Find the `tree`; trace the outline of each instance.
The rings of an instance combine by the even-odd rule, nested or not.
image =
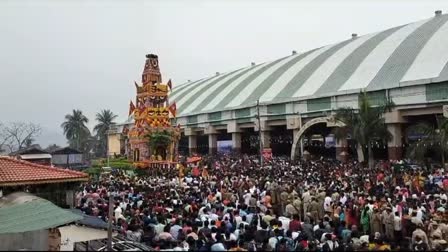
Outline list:
[[[68,141],[70,146],[79,150],[81,150],[84,142],[90,138],[90,131],[86,125],[89,121],[87,117],[83,115],[81,110],[73,110],[72,114],[67,114],[65,117],[65,122],[62,123],[61,126]]]
[[[118,117],[114,113],[107,109],[108,110],[103,110],[99,113],[96,114],[96,118],[97,124],[94,128],[94,133],[95,131],[98,141],[98,145],[99,153],[103,153],[107,155],[107,132],[113,124],[114,126],[115,124],[114,120]]]
[[[47,148],[43,149],[46,151],[50,153],[51,153],[57,150],[58,149],[62,148],[61,147],[55,144],[50,144]]]
[[[440,154],[442,164],[443,168],[446,168],[445,163],[445,158],[448,153],[448,119],[436,117],[436,127],[425,123],[419,123],[409,128],[408,132],[416,133],[422,135],[422,138],[418,141],[410,145],[408,149],[408,155],[413,157],[418,160],[423,160],[426,152],[430,149]]]
[[[147,135],[148,139],[149,139],[148,144],[150,148],[155,155],[160,155],[164,157],[165,158],[166,153],[164,153],[160,150],[166,150],[171,142],[172,137],[170,133],[170,132],[163,130],[165,131],[160,131],[152,132],[151,134]]]
[[[368,95],[363,91],[360,95],[359,109],[349,108],[342,108],[337,111],[336,115],[336,119],[344,123],[345,127],[336,129],[335,134],[337,138],[347,137],[347,135],[351,135],[351,138],[357,141],[358,145],[360,145],[364,156],[368,155],[368,160],[369,168],[373,168],[374,162],[372,147],[375,142],[386,140],[387,141],[392,138],[392,134],[388,131],[383,114],[391,110],[394,105],[390,100],[386,100],[386,102],[379,106],[371,106]]]
[[[0,149],[4,149],[4,146],[8,148],[10,152],[16,151],[31,146],[37,137],[41,134],[42,130],[40,125],[32,123],[18,122],[13,122],[6,125],[0,125]]]

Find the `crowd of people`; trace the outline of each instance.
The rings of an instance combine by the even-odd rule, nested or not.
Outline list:
[[[187,164],[181,173],[178,169],[159,169],[151,171],[149,175],[131,177],[121,173],[111,174],[85,184],[77,194],[78,206],[84,213],[108,220],[108,208],[109,196],[113,197],[114,210],[112,219],[115,229],[133,241],[144,243],[157,250],[196,251],[368,251],[372,250],[407,251],[447,251],[448,231],[447,201],[448,173],[443,168],[410,166],[402,162],[378,162],[372,170],[364,164],[353,161],[343,163],[334,160],[296,161],[292,162],[286,158],[272,158],[261,167],[257,157],[241,155],[205,156],[199,163]]]

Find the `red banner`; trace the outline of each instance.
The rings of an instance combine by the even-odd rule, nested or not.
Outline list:
[[[272,159],[272,149],[270,148],[265,148],[264,150],[263,148],[262,154],[264,159],[268,159],[266,160]]]

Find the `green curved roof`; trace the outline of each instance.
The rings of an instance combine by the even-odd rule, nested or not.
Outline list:
[[[176,101],[178,110],[178,116],[183,116],[235,109],[254,106],[258,98],[262,104],[270,104],[324,97],[358,92],[362,90],[372,91],[388,89],[408,85],[426,84],[434,82],[448,81],[448,54],[445,49],[448,42],[448,15],[438,15],[432,18],[396,27],[383,31],[362,36],[356,36],[336,44],[324,46],[310,51],[281,58],[273,61],[246,67],[237,70],[192,82],[182,84],[174,88],[170,96],[171,101]]]

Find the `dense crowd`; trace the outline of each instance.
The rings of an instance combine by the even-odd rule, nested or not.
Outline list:
[[[324,160],[291,162],[285,158],[275,158],[261,167],[256,157],[231,155],[206,157],[198,163],[186,165],[181,175],[177,169],[151,170],[151,176],[136,176],[130,177],[120,173],[112,174],[84,185],[77,195],[78,207],[87,214],[97,216],[107,222],[109,194],[114,198],[114,208],[113,221],[115,228],[129,239],[146,244],[157,250],[202,251],[355,251],[382,250],[447,251],[448,231],[447,203],[448,173],[441,168],[409,166],[402,162],[379,162],[373,170],[355,161],[343,163],[331,160]]]

